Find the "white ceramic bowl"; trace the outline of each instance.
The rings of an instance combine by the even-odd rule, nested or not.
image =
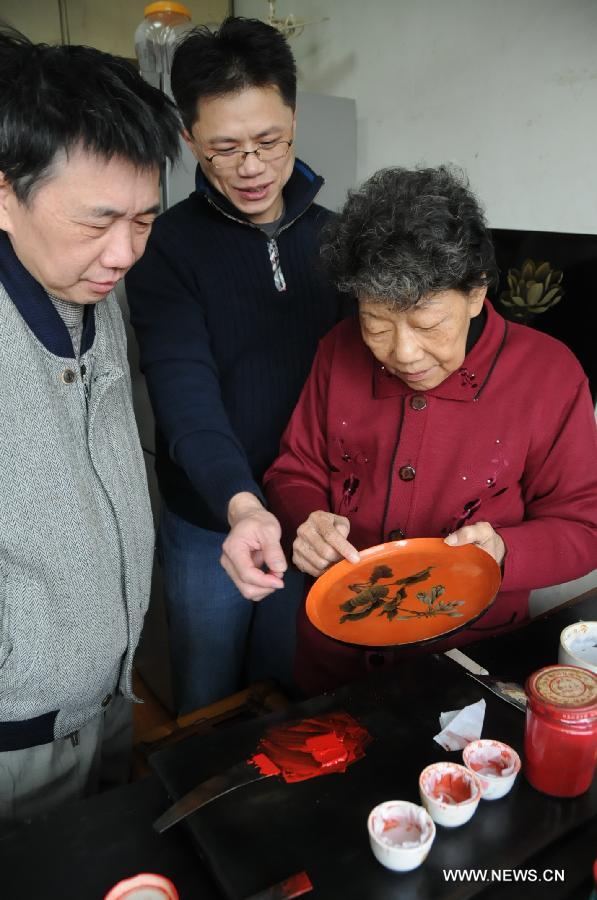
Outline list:
[[[422,802],[433,820],[438,824],[448,827],[455,827],[466,823],[476,811],[481,795],[481,785],[478,776],[464,766],[449,762],[439,762],[427,766],[421,773],[419,779],[419,789]]]
[[[481,739],[470,743],[463,749],[463,760],[466,767],[477,775],[481,784],[482,798],[486,800],[498,799],[506,795],[512,787],[521,767],[521,761],[519,756],[513,748],[499,741],[487,739]]]
[[[372,852],[381,864],[394,871],[409,871],[418,867],[424,860],[428,854],[436,834],[435,825],[426,811],[422,807],[407,801],[386,801],[376,806],[370,813],[367,824]]]
[[[561,632],[558,656],[558,663],[565,665],[573,665],[582,667],[597,674],[597,622],[593,621],[572,623]]]
[[[171,881],[166,877],[150,873],[143,873],[131,878],[120,881],[109,891],[103,900],[178,900],[179,894]]]

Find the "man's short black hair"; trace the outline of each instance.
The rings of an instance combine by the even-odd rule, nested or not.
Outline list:
[[[285,104],[294,110],[296,103],[296,64],[291,50],[284,36],[275,28],[261,21],[239,17],[228,17],[214,33],[204,26],[194,29],[181,41],[174,54],[171,76],[172,91],[178,105],[185,127],[190,132],[197,118],[197,107],[199,99],[235,93],[247,88],[273,86],[277,87]]]
[[[78,147],[103,158],[121,157],[142,170],[161,166],[167,158],[173,161],[178,156],[180,123],[174,106],[165,94],[146,83],[132,65],[125,60],[89,47],[71,45],[55,46],[33,43],[13,29],[0,26],[0,168],[21,202],[27,202],[36,186],[51,175],[55,158]]]

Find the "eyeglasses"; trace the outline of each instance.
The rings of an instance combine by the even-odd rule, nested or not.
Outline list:
[[[221,151],[205,158],[216,169],[222,170],[235,168],[243,164],[249,154],[254,154],[261,162],[269,162],[284,158],[288,155],[290,148],[293,144],[293,140],[288,141],[283,140],[264,144],[253,150],[246,151],[234,149],[227,151]]]

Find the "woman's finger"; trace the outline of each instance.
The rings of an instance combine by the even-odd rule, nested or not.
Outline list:
[[[339,559],[339,555],[326,543],[318,535],[313,535],[309,541],[303,536],[298,536],[295,540],[293,550],[299,554],[320,572]]]
[[[501,565],[505,554],[505,546],[502,539],[488,522],[481,522],[471,525],[462,527],[445,538],[445,543],[451,546],[462,546],[468,544],[475,544],[488,553]]]
[[[314,513],[299,530],[307,541],[311,544],[316,552],[330,563],[335,562],[341,558],[345,558],[354,563],[359,562],[360,558],[356,548],[345,539],[351,526],[348,519],[328,513]]]
[[[354,546],[334,528],[326,534],[325,538],[328,544],[333,550],[337,556],[344,558],[353,563],[357,563],[361,560],[358,552]]]
[[[315,578],[318,578],[327,567],[327,565],[323,567],[317,567],[299,550],[295,549],[292,558],[294,564],[298,570]]]

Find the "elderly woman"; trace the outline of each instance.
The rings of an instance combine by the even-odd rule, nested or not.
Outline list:
[[[496,559],[504,577],[498,599],[479,621],[431,650],[464,644],[526,621],[529,590],[577,578],[597,566],[597,431],[587,379],[573,354],[554,338],[503,319],[485,298],[496,271],[492,241],[477,201],[461,178],[446,168],[413,170],[394,168],[380,171],[350,196],[323,250],[340,288],[359,297],[359,316],[343,321],[321,341],[314,365],[265,482],[271,509],[278,516],[297,567],[315,578],[340,558],[358,561],[358,550],[393,539],[442,536],[449,545],[475,543]],[[307,693],[315,693],[359,676],[373,665],[393,665],[403,654],[345,646],[318,633],[301,612],[296,668],[297,683]]]

